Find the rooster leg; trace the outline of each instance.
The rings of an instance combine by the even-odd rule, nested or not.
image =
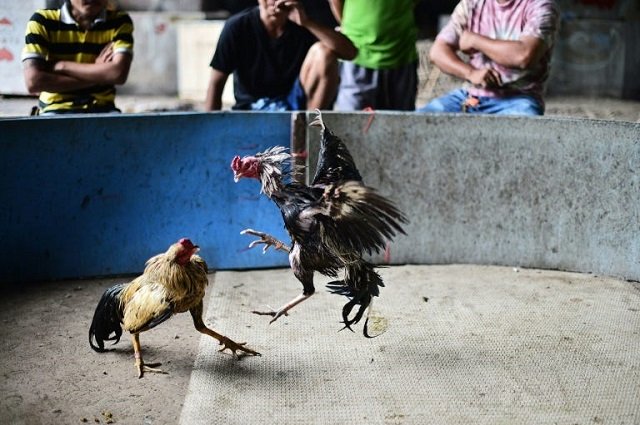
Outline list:
[[[316,292],[313,283],[313,275],[314,271],[303,268],[300,262],[300,246],[295,243],[293,248],[289,254],[289,260],[295,276],[303,285],[303,293],[297,296],[281,307],[276,311],[271,310],[266,312],[253,311],[254,314],[263,315],[268,315],[273,317],[270,323],[274,322],[283,315],[287,315],[289,310],[309,298]]]
[[[142,378],[145,371],[146,372],[150,372],[166,374],[168,373],[154,367],[160,366],[160,363],[156,363],[145,365],[142,358],[141,351],[141,347],[138,333],[135,333],[131,335],[132,337],[132,342],[134,350],[135,364],[138,371],[138,378]]]
[[[247,355],[261,356],[261,354],[245,346],[247,342],[237,343],[229,338],[216,332],[205,325],[202,318],[203,304],[201,301],[197,306],[193,307],[190,311],[196,330],[202,333],[210,336],[218,340],[220,345],[223,347],[218,351],[222,351],[229,349],[234,356]],[[240,354],[235,352],[240,351]]]
[[[284,251],[288,253],[290,252],[290,247],[284,243],[276,239],[272,236],[262,232],[251,229],[246,229],[240,232],[242,235],[247,234],[259,237],[260,238],[250,243],[248,247],[250,249],[259,244],[264,244],[263,253],[266,253],[269,247],[273,246],[275,249]]]
[[[281,307],[277,310],[263,311],[252,311],[252,313],[259,315],[268,315],[274,318],[269,322],[272,323],[274,322],[279,318],[284,315],[288,315],[288,311],[292,309],[295,306],[299,304],[309,298],[313,294],[304,295],[306,294],[302,294],[297,296],[289,302]]]

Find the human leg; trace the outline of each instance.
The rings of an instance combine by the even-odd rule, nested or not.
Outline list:
[[[429,103],[422,107],[417,109],[418,112],[431,112],[440,113],[447,112],[458,113],[462,112],[462,104],[467,99],[468,95],[467,91],[463,89],[456,89],[430,101]]]
[[[477,112],[481,113],[501,115],[537,116],[543,115],[544,109],[540,102],[536,99],[530,96],[522,95],[502,98],[482,98]]]
[[[316,42],[309,50],[301,68],[300,75],[300,83],[304,89],[307,100],[307,109],[332,109],[333,103],[338,89],[339,79],[339,74],[337,58],[334,53],[320,42]]]
[[[398,110],[411,111],[415,110],[415,106],[418,82],[417,75],[417,61],[397,68],[377,71],[380,73],[379,84],[377,91],[375,109]]]

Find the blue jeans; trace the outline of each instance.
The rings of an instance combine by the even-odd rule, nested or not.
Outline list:
[[[297,78],[290,92],[285,96],[274,98],[261,98],[254,102],[250,106],[250,110],[257,111],[287,111],[306,110],[306,95],[302,86],[299,78]]]
[[[532,96],[524,95],[519,95],[501,98],[495,97],[477,97],[479,103],[475,106],[468,106],[464,111],[462,106],[469,96],[467,91],[463,89],[456,89],[438,98],[434,99],[426,105],[416,110],[419,112],[434,112],[438,113],[447,112],[462,112],[480,114],[515,115],[521,115],[530,116],[543,115],[544,109],[540,102]]]

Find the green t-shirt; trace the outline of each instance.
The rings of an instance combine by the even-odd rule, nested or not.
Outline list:
[[[416,41],[417,31],[414,15],[415,0],[344,0],[341,29],[344,34],[349,37],[359,50],[357,57],[352,61],[358,65],[373,69],[386,69],[399,67],[417,61]]]

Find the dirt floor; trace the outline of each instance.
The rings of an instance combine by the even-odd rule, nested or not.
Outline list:
[[[33,425],[97,423],[144,424],[177,424],[201,335],[194,328],[189,314],[177,315],[156,329],[141,336],[144,357],[146,362],[163,362],[162,368],[170,374],[154,374],[137,379],[130,339],[126,334],[110,353],[97,353],[91,350],[88,341],[88,330],[96,303],[106,288],[124,279],[102,279],[83,281],[65,281],[27,286],[5,291],[0,302],[0,424]]]

